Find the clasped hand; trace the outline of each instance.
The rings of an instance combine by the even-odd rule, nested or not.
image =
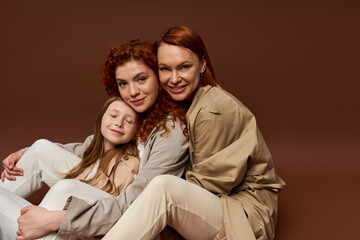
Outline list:
[[[50,232],[58,230],[60,226],[61,221],[65,213],[65,210],[55,211],[50,211],[42,207],[32,205],[27,207],[26,207],[21,210],[21,216],[17,219],[18,224],[18,228],[16,240],[28,240],[44,236]]]

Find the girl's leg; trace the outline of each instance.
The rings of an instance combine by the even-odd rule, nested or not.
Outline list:
[[[144,191],[128,209],[115,225],[109,231],[103,239],[107,240],[116,239],[153,239],[164,229],[166,225],[170,225],[186,239],[213,239],[218,231],[223,225],[221,203],[217,196],[202,188],[177,177],[168,175],[162,175],[155,178],[151,181]]]
[[[17,164],[18,167],[23,168],[24,172],[24,176],[17,176],[15,181],[10,181],[6,179],[4,182],[0,182],[0,186],[22,197],[26,198],[32,193],[41,188],[42,184],[45,183],[50,187],[63,177],[63,173],[67,172],[81,160],[80,158],[57,145],[45,139],[40,139],[35,142],[24,154]]]
[[[54,186],[52,186],[39,205],[40,206],[45,208],[49,210],[62,210],[64,207],[68,198],[71,196],[75,196],[84,200],[91,203],[101,198],[106,197],[112,196],[112,195],[95,187],[92,186],[77,180],[71,179],[66,179],[58,181]]]
[[[1,187],[0,188],[0,239],[5,240],[14,240],[16,237],[16,233],[18,226],[17,220],[20,215],[21,208],[31,205],[31,203],[27,201],[23,198]]]
[[[44,198],[39,205],[40,206],[45,208],[49,210],[62,210],[64,207],[69,196],[75,196],[84,200],[91,203],[101,198],[106,197],[113,196],[106,192],[85,183],[72,179],[64,179],[66,180],[61,180],[57,182],[54,186],[52,186]],[[56,239],[56,232],[49,234],[42,238],[37,239],[39,240],[51,240]],[[91,237],[86,239],[92,239]]]

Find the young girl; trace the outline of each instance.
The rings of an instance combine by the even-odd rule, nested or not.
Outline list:
[[[139,163],[138,150],[136,144],[135,135],[138,125],[139,120],[135,111],[118,97],[112,97],[106,103],[97,120],[94,137],[84,154],[82,161],[67,173],[65,178],[69,179],[74,178],[89,184],[109,193],[116,196],[120,194],[134,179],[134,174],[138,173]]]
[[[94,136],[89,137],[88,142],[90,142],[83,154],[83,158],[71,169],[66,173],[61,173],[58,168],[47,172],[59,172],[59,177],[63,176],[66,180],[60,181],[50,188],[49,194],[56,191],[58,195],[57,199],[51,198],[49,199],[47,194],[39,205],[50,210],[58,210],[63,208],[67,198],[71,195],[75,195],[90,202],[92,202],[98,198],[112,195],[117,196],[134,180],[134,174],[138,174],[139,164],[139,160],[135,134],[139,125],[139,119],[137,113],[123,101],[118,97],[113,97],[107,100],[97,118]],[[1,239],[15,239],[17,227],[17,219],[20,215],[20,209],[31,204],[11,191],[18,192],[21,196],[25,193],[31,193],[30,188],[35,174],[25,174],[24,176],[18,177],[16,181],[4,182],[0,188],[0,197],[1,201],[0,212],[0,227]],[[17,164],[19,168],[24,167],[24,164],[35,164],[30,159],[33,155],[33,148],[37,148],[37,145],[46,145],[49,152],[63,158],[71,157],[75,163],[77,157],[71,154],[57,145],[46,140],[38,140],[34,145],[29,148]],[[80,191],[76,187],[75,181],[78,180],[86,183]]]

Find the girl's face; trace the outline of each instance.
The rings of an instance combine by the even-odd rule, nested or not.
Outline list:
[[[159,71],[159,76],[160,82],[162,86],[171,96],[174,100],[179,101],[183,101],[192,98],[192,95],[199,86],[200,78],[200,73],[205,71],[206,66],[206,62],[204,59],[200,60],[196,54],[190,50],[186,48],[178,46],[162,43],[159,47],[157,52]]]
[[[101,127],[101,131],[104,141],[104,152],[114,147],[115,145],[128,143],[134,136],[136,132],[138,125],[137,120],[137,113],[129,106],[125,102],[117,100],[111,103],[105,112],[102,118]]]
[[[141,62],[137,61],[130,61],[116,68],[115,75],[118,86],[119,92],[123,100],[137,112],[140,113],[146,112],[148,110],[153,106],[158,96],[158,87],[159,87],[157,78],[153,70],[146,65]]]

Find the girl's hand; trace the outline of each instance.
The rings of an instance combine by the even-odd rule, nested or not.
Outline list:
[[[17,179],[13,176],[22,176],[23,174],[23,169],[19,168],[15,166],[17,162],[18,162],[25,152],[25,149],[22,149],[18,151],[11,154],[6,158],[2,161],[4,169],[1,174],[1,181],[4,181],[6,177],[9,180],[15,180]]]

